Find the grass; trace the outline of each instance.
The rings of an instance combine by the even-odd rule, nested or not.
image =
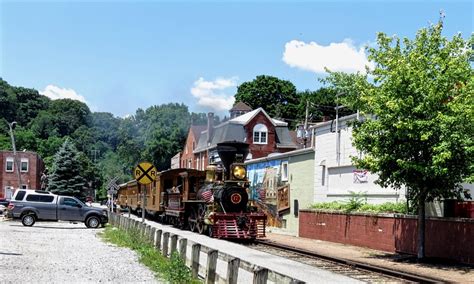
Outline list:
[[[185,264],[184,260],[180,258],[178,253],[174,252],[169,259],[165,257],[141,236],[137,230],[133,230],[129,232],[108,225],[101,235],[104,240],[117,245],[117,246],[130,248],[138,253],[140,262],[142,263],[154,272],[156,277],[171,283],[193,283],[202,283],[197,279],[192,278],[191,270]]]

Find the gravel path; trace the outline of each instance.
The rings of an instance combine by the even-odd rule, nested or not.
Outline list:
[[[0,221],[0,283],[112,283],[160,283],[154,277],[153,273],[140,263],[136,254],[131,250],[117,247],[109,243],[105,243],[97,234],[104,229],[87,229],[83,223],[74,224],[63,222],[38,222],[32,227],[24,227],[19,221]]]

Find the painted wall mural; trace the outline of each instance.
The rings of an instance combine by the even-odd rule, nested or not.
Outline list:
[[[283,182],[281,178],[282,163],[288,160],[270,160],[272,161],[259,162],[261,163],[248,164],[247,168],[248,174],[248,178],[250,182],[249,191],[250,191],[249,198],[252,200],[267,214],[269,226],[281,227],[281,213],[285,210],[289,210],[289,186],[287,182]]]

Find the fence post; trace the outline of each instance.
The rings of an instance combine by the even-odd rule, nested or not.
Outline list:
[[[157,251],[161,250],[161,242],[162,234],[162,230],[158,229],[156,233],[155,241],[154,245]]]
[[[170,255],[174,253],[177,249],[177,243],[178,235],[173,234],[172,236],[171,234],[171,242]]]
[[[259,269],[254,271],[253,284],[263,284],[267,283],[268,275],[268,269],[262,268]]]
[[[155,238],[156,232],[156,228],[152,227],[151,227],[149,236],[150,242],[153,246],[155,243]]]
[[[233,258],[228,261],[227,274],[227,283],[232,284],[236,284],[238,279],[238,274],[240,263],[240,259],[238,258]]]
[[[149,229],[150,227],[149,225],[145,224],[143,234],[143,238],[144,236],[145,241],[147,241]]]
[[[198,278],[199,272],[199,262],[201,245],[199,244],[193,244],[192,247],[192,257],[191,261],[192,269],[192,275],[194,278]]]
[[[207,256],[207,268],[206,279],[206,283],[211,284],[215,283],[216,273],[216,268],[218,255],[218,251],[216,250],[209,250]]]
[[[164,234],[163,232],[163,240],[162,255],[166,257],[168,256],[169,237],[170,233],[169,232],[165,232]]]
[[[179,253],[182,260],[183,258],[183,260],[186,265],[186,257],[187,243],[187,239],[183,238],[179,240]]]

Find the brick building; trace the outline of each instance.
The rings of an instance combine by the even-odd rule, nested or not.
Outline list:
[[[182,167],[192,168],[204,170],[209,163],[215,163],[219,161],[216,149],[217,144],[226,141],[236,141],[245,142],[250,144],[248,159],[252,159],[265,157],[273,153],[284,153],[298,148],[291,136],[286,122],[280,121],[272,118],[261,108],[252,111],[242,110],[244,114],[238,116],[214,126],[213,124],[214,118],[212,113],[208,113],[208,124],[206,128],[199,133],[190,131],[182,157]]]
[[[190,127],[186,141],[185,147],[181,153],[180,160],[180,168],[191,168],[200,169],[201,167],[200,163],[203,160],[201,156],[195,156],[193,153],[198,143],[198,140],[202,131],[203,131],[208,127],[205,125],[194,126],[194,125]]]
[[[0,198],[10,198],[16,188],[41,189],[41,176],[44,171],[44,163],[40,156],[37,153],[28,151],[21,152],[17,152],[17,160],[20,164],[21,185],[19,184],[18,177],[18,167],[14,159],[13,151],[0,151]]]

